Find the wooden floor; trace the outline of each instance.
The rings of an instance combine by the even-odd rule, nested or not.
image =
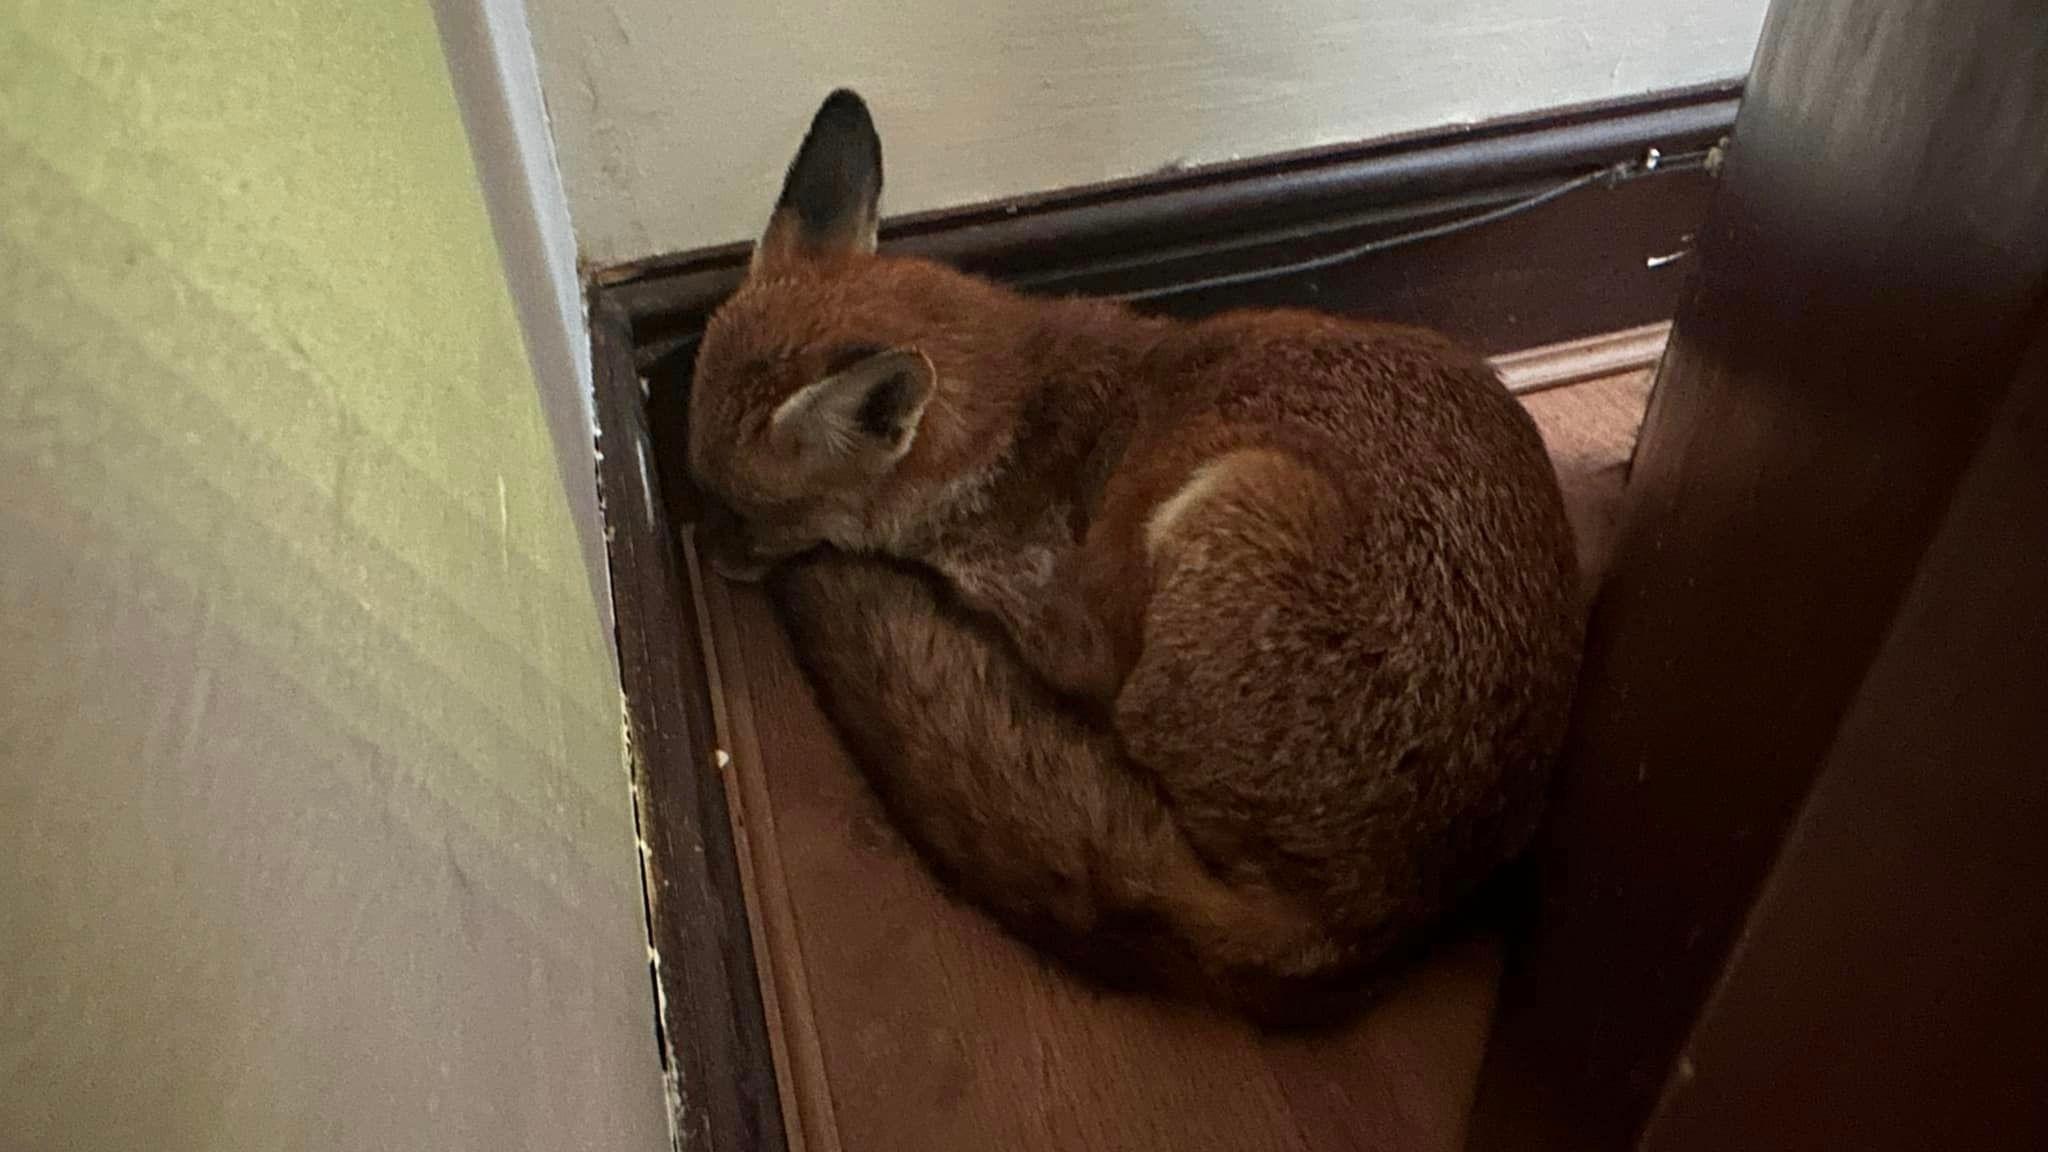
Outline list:
[[[710,579],[702,613],[716,667],[713,686],[750,897],[792,1146],[814,1152],[1166,1152],[1299,1152],[1333,1150],[1428,1152],[1458,1148],[1489,1021],[1498,971],[1498,941],[1485,933],[1448,940],[1383,1003],[1344,1032],[1312,1038],[1271,1038],[1197,1010],[1099,993],[1070,980],[938,889],[886,820],[814,705],[778,626],[759,594]],[[1647,371],[1548,389],[1526,398],[1562,476],[1590,581],[1606,558],[1627,462],[1649,389]]]

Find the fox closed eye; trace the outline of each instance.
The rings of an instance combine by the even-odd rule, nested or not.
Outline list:
[[[884,344],[863,343],[844,347],[827,358],[824,369],[823,375],[827,377],[838,375],[860,363],[889,350]]]

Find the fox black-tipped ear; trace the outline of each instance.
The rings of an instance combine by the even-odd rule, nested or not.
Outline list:
[[[814,116],[809,129],[787,171],[784,185],[768,226],[754,253],[755,267],[778,260],[841,253],[873,252],[876,246],[882,178],[881,143],[864,100],[850,89],[840,89],[828,96]]]
[[[870,353],[851,365],[798,391],[776,409],[770,420],[774,431],[824,458],[858,461],[879,473],[908,453],[935,385],[936,371],[929,358],[916,349],[898,348]]]

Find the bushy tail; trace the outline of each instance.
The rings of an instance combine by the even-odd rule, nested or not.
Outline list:
[[[834,555],[795,565],[777,581],[777,599],[815,690],[897,823],[945,880],[998,917],[1013,933],[1113,987],[1155,989],[1205,999],[1273,1024],[1314,1024],[1350,1000],[1354,950],[1330,938],[1315,919],[1261,882],[1219,879],[1194,852],[1151,783],[1123,756],[1113,736],[1061,705],[1019,664],[1003,640],[957,610],[921,574],[883,563]]]

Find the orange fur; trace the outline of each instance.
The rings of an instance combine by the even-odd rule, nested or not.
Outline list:
[[[1527,841],[1566,715],[1581,634],[1572,543],[1551,466],[1530,421],[1481,360],[1433,333],[1289,312],[1239,313],[1191,324],[1143,317],[1113,303],[1029,298],[945,268],[827,239],[873,235],[871,218],[820,219],[819,172],[861,192],[844,211],[872,216],[881,181],[872,129],[845,104],[828,105],[799,155],[754,273],[707,327],[692,395],[691,464],[704,487],[736,513],[727,566],[782,560],[820,544],[912,565],[929,575],[829,556],[800,563],[784,582],[784,602],[823,695],[906,828],[961,885],[1012,923],[1079,952],[1117,936],[1120,963],[1264,1011],[1292,991],[1387,959]],[[770,417],[801,389],[832,397],[808,433]],[[868,153],[872,180],[845,180]],[[933,576],[958,607],[933,598]]]

